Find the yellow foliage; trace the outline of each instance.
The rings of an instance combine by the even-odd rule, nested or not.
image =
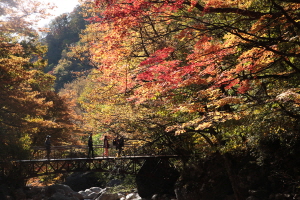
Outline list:
[[[240,104],[242,101],[241,97],[235,97],[229,96],[218,100],[215,102],[214,103],[216,106],[218,108],[228,104]]]
[[[223,0],[204,0],[202,1],[206,3],[206,6],[210,6],[218,8],[234,7],[242,9],[246,9],[251,5],[254,0],[233,0],[229,1]]]
[[[205,122],[203,123],[198,125],[195,129],[196,130],[203,130],[212,126],[212,122]]]
[[[290,101],[295,103],[296,104],[300,104],[300,96],[299,91],[300,93],[300,88],[291,88],[293,89],[288,89],[288,90],[281,93],[282,94],[277,95],[276,100],[283,102],[287,102]]]

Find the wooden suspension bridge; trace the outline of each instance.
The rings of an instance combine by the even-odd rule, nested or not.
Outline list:
[[[31,156],[29,159],[19,160],[12,160],[8,162],[0,161],[0,176],[18,176],[24,179],[45,175],[74,172],[86,171],[105,172],[117,174],[136,174],[142,167],[144,163],[148,160],[154,159],[158,162],[169,163],[169,159],[177,159],[180,157],[172,153],[168,152],[165,148],[160,149],[142,146],[143,147],[130,144],[125,145],[121,156],[118,157],[117,150],[113,148],[109,148],[109,155],[104,156],[104,150],[103,145],[94,145],[95,156],[92,158],[87,158],[88,147],[84,145],[56,146],[51,146],[51,151],[50,158],[45,158],[46,152],[45,147],[33,147]]]

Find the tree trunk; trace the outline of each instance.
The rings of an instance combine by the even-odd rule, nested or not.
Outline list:
[[[234,192],[235,198],[237,200],[241,200],[245,199],[241,190],[239,186],[239,181],[233,169],[232,165],[231,160],[228,154],[224,154],[223,156],[225,163],[226,170]]]

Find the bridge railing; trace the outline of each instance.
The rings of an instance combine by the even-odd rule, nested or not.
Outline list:
[[[124,145],[122,153],[121,151],[121,156],[131,157],[132,156],[148,156],[153,155],[171,155],[172,153],[165,147],[158,147],[153,145],[147,144],[137,144],[133,142],[129,142]],[[65,146],[51,146],[50,159],[71,158],[87,158],[88,150],[88,145],[67,145]],[[33,146],[32,149],[32,153],[30,159],[46,159],[46,148],[43,146]],[[93,146],[94,150],[94,157],[104,157],[104,149],[102,144]],[[118,157],[118,149],[110,143],[110,147],[108,150],[108,157]]]

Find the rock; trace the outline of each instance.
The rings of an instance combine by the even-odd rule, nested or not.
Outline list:
[[[88,194],[88,193],[84,191],[79,191],[78,193],[82,195],[84,199]]]
[[[66,191],[62,189],[58,189],[57,192],[58,193],[60,193],[64,195],[69,195],[69,193],[66,194]]]
[[[70,197],[66,196],[63,194],[58,192],[58,193],[53,194],[48,200],[80,200],[78,198],[74,197]]]
[[[105,189],[100,189],[102,190],[98,193],[93,192],[86,195],[85,198],[87,199],[92,198],[88,196],[90,195],[94,195],[92,199],[95,200],[99,198],[103,193],[105,193],[107,188],[103,188]],[[89,189],[88,191],[93,191]]]
[[[23,190],[24,189],[20,188],[16,190],[14,196],[15,194],[15,198],[18,199],[22,200],[20,199],[26,199],[26,195]]]
[[[91,191],[97,193],[99,193],[103,190],[99,187],[91,187],[90,189]]]
[[[141,197],[136,193],[131,193],[126,196],[126,200],[141,200]]]
[[[131,193],[126,196],[126,200],[130,200],[134,198],[135,195],[132,193]]]
[[[207,159],[201,161],[201,165],[186,165],[184,169],[181,173],[181,175],[177,182],[175,186],[176,199],[181,200],[194,200],[199,199],[203,200],[224,199],[234,199],[229,196],[234,193],[232,189],[230,179],[229,179],[225,168],[219,167],[224,165],[224,161],[222,157],[218,155],[214,156],[214,157]]]
[[[27,191],[26,195],[27,193],[27,198],[29,199],[36,200],[45,199],[45,189],[42,187],[32,187]]]
[[[119,194],[114,194],[104,193],[102,194],[98,197],[94,200],[119,200],[118,195]]]
[[[254,196],[250,196],[245,200],[260,200]]]
[[[58,192],[65,195],[68,195],[74,192],[69,186],[60,184],[56,184],[58,185],[53,185],[45,187],[45,190],[46,196],[50,196],[49,197],[53,195],[54,193],[58,193]]]
[[[175,200],[177,199],[167,194],[161,194],[163,195],[156,194],[152,196],[151,200]]]
[[[173,196],[175,196],[174,190],[174,186],[179,176],[179,174],[177,170],[169,166],[168,160],[162,160],[154,158],[150,159],[147,159],[140,170],[136,176],[136,182],[139,196],[143,198],[149,199],[155,194],[169,194]]]
[[[79,199],[79,200],[83,200],[83,196],[76,192],[73,192],[72,195],[73,197]]]
[[[124,194],[120,193],[118,193],[118,198],[121,200],[123,197],[124,199],[125,200],[125,198]]]
[[[92,192],[90,193],[83,198],[91,199],[94,199],[98,194],[99,193]]]
[[[98,187],[94,187],[87,189],[84,191],[79,191],[78,193],[82,195],[84,199],[104,200],[142,200],[142,199],[138,194],[136,190],[133,190],[132,193],[131,193],[126,196],[124,195],[126,194],[118,193],[112,193],[114,194],[109,193],[109,187],[107,188],[102,189]],[[171,198],[167,199],[169,200]]]
[[[30,189],[27,193],[27,195],[28,199],[35,200],[42,200],[40,199],[49,200],[83,200],[83,196],[82,195],[78,193],[73,191],[69,186],[59,184],[57,185],[53,185],[45,187],[34,187]],[[23,198],[18,198],[18,200],[21,199]]]
[[[86,189],[85,192],[87,194],[89,194],[93,192],[89,189]]]
[[[79,173],[74,173],[66,178],[66,180],[64,184],[70,186],[71,189],[77,192],[82,190],[83,191],[87,188],[93,188],[91,187],[101,186],[102,184],[98,179],[94,172],[89,172],[81,173],[77,172]]]
[[[95,199],[93,198],[97,197],[98,194],[104,192],[105,190],[106,189],[102,189],[98,187],[92,187],[88,189],[87,189],[84,191],[79,191],[78,193],[82,195],[84,199]]]

